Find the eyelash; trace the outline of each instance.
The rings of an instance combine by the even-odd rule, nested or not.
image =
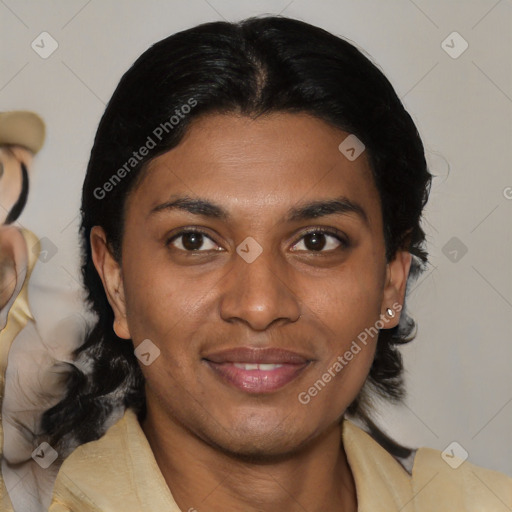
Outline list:
[[[351,246],[350,242],[347,236],[341,231],[334,228],[329,228],[318,227],[314,228],[311,228],[302,234],[301,237],[292,245],[295,245],[305,237],[310,234],[322,234],[331,236],[337,240],[340,244],[338,248],[325,251],[308,251],[316,254],[329,253],[335,252],[337,250],[345,250]],[[168,246],[183,235],[191,233],[197,233],[202,235],[209,239],[214,243],[216,243],[206,232],[200,229],[191,227],[184,229],[173,235],[166,241],[166,246]],[[209,251],[202,250],[189,251],[177,248],[180,251],[190,253],[205,253]],[[306,252],[304,251],[295,251],[298,252]]]

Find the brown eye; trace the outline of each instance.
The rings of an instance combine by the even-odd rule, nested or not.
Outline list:
[[[182,231],[173,236],[167,243],[167,245],[171,245],[180,250],[189,252],[193,251],[202,252],[208,250],[215,250],[218,246],[206,234],[199,231],[191,230]]]
[[[304,244],[307,250],[317,251],[321,251],[326,245],[326,235],[323,233],[319,233],[316,232],[307,234],[304,238]]]
[[[322,229],[314,229],[303,235],[299,241],[294,247],[295,252],[296,251],[327,252],[334,251],[338,249],[343,249],[348,248],[349,244],[345,236],[341,232]]]
[[[200,249],[203,244],[203,235],[199,233],[192,232],[182,235],[182,243],[183,247],[187,250],[196,250]]]
[[[0,162],[0,179],[1,179],[4,173],[4,167],[2,162]]]

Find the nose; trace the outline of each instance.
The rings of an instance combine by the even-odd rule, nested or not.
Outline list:
[[[286,269],[286,262],[281,260],[269,251],[264,251],[250,264],[237,254],[234,257],[233,266],[224,279],[222,284],[223,288],[220,301],[220,314],[223,320],[230,322],[243,322],[256,331],[262,331],[267,329],[275,322],[296,322],[300,316],[300,301],[298,295],[291,285],[291,269]]]

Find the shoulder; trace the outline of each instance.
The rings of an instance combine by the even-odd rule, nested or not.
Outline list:
[[[99,439],[80,446],[65,460],[60,469],[55,483],[52,502],[48,512],[97,512],[107,510],[123,510],[123,512],[139,512],[143,510],[166,510],[170,512],[179,512],[155,459],[148,442],[138,422],[136,413],[128,408],[121,419],[109,428],[105,435]]]
[[[56,479],[50,508],[50,512],[62,512],[67,511],[80,512],[84,511],[98,512],[105,509],[105,498],[112,496],[112,490],[122,488],[132,480],[131,463],[126,453],[127,443],[126,418],[126,412],[124,417],[111,427],[107,431],[100,439],[78,446],[63,462]]]
[[[379,510],[409,512],[506,512],[512,511],[512,478],[499,472],[483,468],[457,458],[429,448],[418,448],[414,457],[410,473],[368,433],[347,420],[343,430],[343,443],[354,478],[361,510]]]
[[[416,455],[411,479],[414,493],[421,497],[422,511],[439,504],[441,499],[445,500],[454,510],[503,512],[512,510],[512,478],[502,473],[474,465],[468,461],[457,458],[452,452],[448,454],[429,448],[420,448]]]

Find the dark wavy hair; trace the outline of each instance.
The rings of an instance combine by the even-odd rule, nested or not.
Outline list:
[[[79,444],[99,438],[106,430],[114,413],[131,406],[142,418],[145,413],[144,380],[131,343],[117,337],[113,329],[114,315],[91,257],[90,232],[94,225],[103,226],[113,255],[120,261],[126,199],[137,185],[150,161],[178,145],[192,120],[208,113],[235,113],[255,118],[271,112],[306,113],[358,137],[365,145],[381,201],[387,260],[391,260],[400,248],[414,255],[410,279],[415,277],[426,265],[425,235],[420,225],[421,214],[430,192],[431,176],[427,168],[422,142],[414,123],[384,74],[352,44],[322,29],[300,21],[278,16],[248,18],[238,23],[210,22],[177,33],[155,44],[142,54],[121,79],[101,119],[92,148],[82,192],[81,220],[82,272],[88,303],[97,316],[97,321],[75,353],[75,360],[70,369],[65,397],[43,415],[41,426],[53,446],[67,447],[68,451]],[[415,324],[403,309],[399,327],[380,331],[374,360],[363,390],[347,412],[363,420],[383,445],[396,454],[406,456],[408,452],[381,433],[370,418],[372,396],[376,394],[397,402],[404,396],[402,359],[396,346],[412,339]],[[160,141],[154,136],[155,147],[111,187],[106,197],[97,192],[133,157],[133,152],[145,144],[156,128],[166,122],[167,129]],[[187,112],[172,128],[168,119],[180,112]],[[181,108],[194,103],[194,108]]]

